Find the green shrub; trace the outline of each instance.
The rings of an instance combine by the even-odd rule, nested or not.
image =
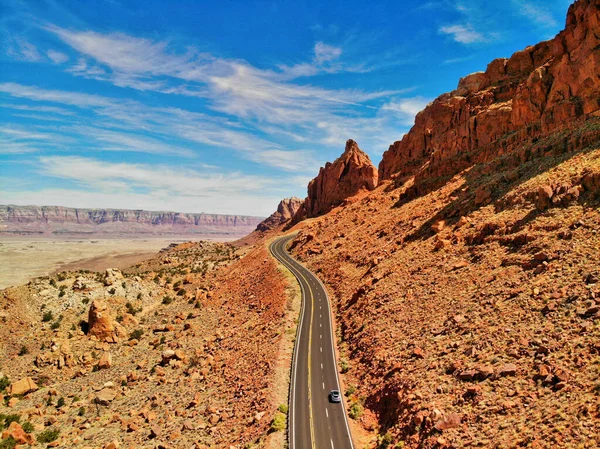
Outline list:
[[[286,404],[280,404],[278,408],[278,410],[282,413],[287,414],[288,412],[288,405]]]
[[[173,302],[173,298],[169,296],[165,296],[164,298],[163,296],[162,304],[167,305]]]
[[[59,408],[63,407],[65,404],[65,400],[62,396],[61,398],[59,398],[57,402],[56,407]]]
[[[116,293],[116,289],[114,288],[112,288],[108,290],[108,293],[112,295],[114,295]]]
[[[122,286],[123,289],[126,289],[126,282],[122,282],[121,286]]]
[[[10,437],[9,438],[1,440],[0,443],[0,449],[13,449],[17,446],[17,442],[14,438]]]
[[[18,355],[21,356],[28,354],[29,352],[28,348],[24,345],[20,348]]]
[[[27,433],[32,433],[34,429],[34,427],[32,423],[28,421],[26,421],[22,426],[23,430]]]
[[[90,300],[88,297],[86,297],[82,299],[82,303],[84,304],[88,304]]]
[[[37,435],[37,441],[41,443],[49,443],[56,440],[60,434],[60,430],[55,428],[51,429],[49,429],[45,430]]]
[[[391,445],[392,441],[392,436],[388,431],[386,434],[381,437],[380,436],[379,447],[381,449],[386,449]]]
[[[56,281],[54,279],[50,279],[50,282],[49,283],[51,286],[56,288],[57,286]]]
[[[270,431],[273,432],[285,430],[286,426],[286,417],[284,414],[280,412],[276,412],[276,413],[271,423],[270,427]]]
[[[355,393],[356,389],[354,386],[349,386],[346,391],[346,396],[348,397]]]
[[[65,290],[63,290],[61,289],[58,295],[59,298],[62,298],[66,294]]]
[[[350,407],[348,414],[352,419],[356,420],[362,416],[363,412],[363,408],[361,404],[357,402],[354,402]]]
[[[85,406],[84,408],[83,406],[79,408],[78,412],[78,416],[82,416],[81,417],[85,415]]]
[[[341,373],[344,374],[348,372],[350,368],[350,366],[347,360],[345,359],[341,359],[340,362],[341,369]]]
[[[56,329],[60,328],[60,324],[61,324],[60,320],[57,320],[51,324],[51,328],[52,330],[56,330]]]
[[[185,294],[185,289],[182,289],[177,291],[177,296],[184,296]]]
[[[10,384],[9,378],[5,376],[0,378],[0,392],[4,391]]]
[[[8,428],[12,422],[20,423],[20,416],[17,414],[11,414],[7,415],[1,415],[0,418],[4,418],[2,420],[4,423],[4,428]]]
[[[53,320],[54,317],[52,312],[50,311],[48,311],[43,314],[42,322],[48,322]]]
[[[137,329],[130,333],[130,340],[137,339],[135,340],[140,340],[140,339],[144,333],[145,332],[141,329]]]
[[[67,275],[66,274],[65,272],[62,272],[57,275],[58,281],[62,282],[63,281],[65,280]]]

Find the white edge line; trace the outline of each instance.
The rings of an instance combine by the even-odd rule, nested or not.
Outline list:
[[[295,447],[294,433],[295,429],[295,409],[296,381],[298,365],[297,361],[298,355],[298,347],[300,340],[304,318],[305,306],[305,292],[301,282],[299,280],[289,265],[277,257],[273,250],[273,249],[276,244],[281,242],[281,249],[283,250],[283,242],[285,238],[281,238],[268,247],[272,255],[288,269],[296,278],[301,288],[302,297],[300,314],[301,318],[297,330],[296,339],[294,347],[293,364],[293,380],[291,388],[292,392],[290,399],[290,404],[289,408],[290,412],[290,418],[288,435],[290,448],[291,449]]]

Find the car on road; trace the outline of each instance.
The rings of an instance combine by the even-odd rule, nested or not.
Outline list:
[[[330,403],[340,403],[341,401],[341,396],[339,391],[337,390],[331,390],[328,395]]]

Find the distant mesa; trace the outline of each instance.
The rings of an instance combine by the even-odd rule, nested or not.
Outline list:
[[[196,234],[206,236],[212,235],[237,237],[248,234],[261,222],[262,217],[235,215],[201,214],[119,209],[80,209],[55,206],[9,206],[0,206],[0,235],[19,235],[60,236],[79,235],[100,236],[123,235],[192,235]]]

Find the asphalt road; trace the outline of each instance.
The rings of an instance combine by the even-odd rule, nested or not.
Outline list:
[[[280,238],[272,243],[270,249],[272,254],[295,275],[301,287],[302,293],[302,305],[301,316],[295,345],[290,396],[288,429],[289,449],[354,449],[350,434],[344,403],[329,403],[328,394],[333,389],[341,392],[335,357],[332,325],[329,299],[321,282],[315,275],[290,256],[286,249],[288,243],[294,236]]]

